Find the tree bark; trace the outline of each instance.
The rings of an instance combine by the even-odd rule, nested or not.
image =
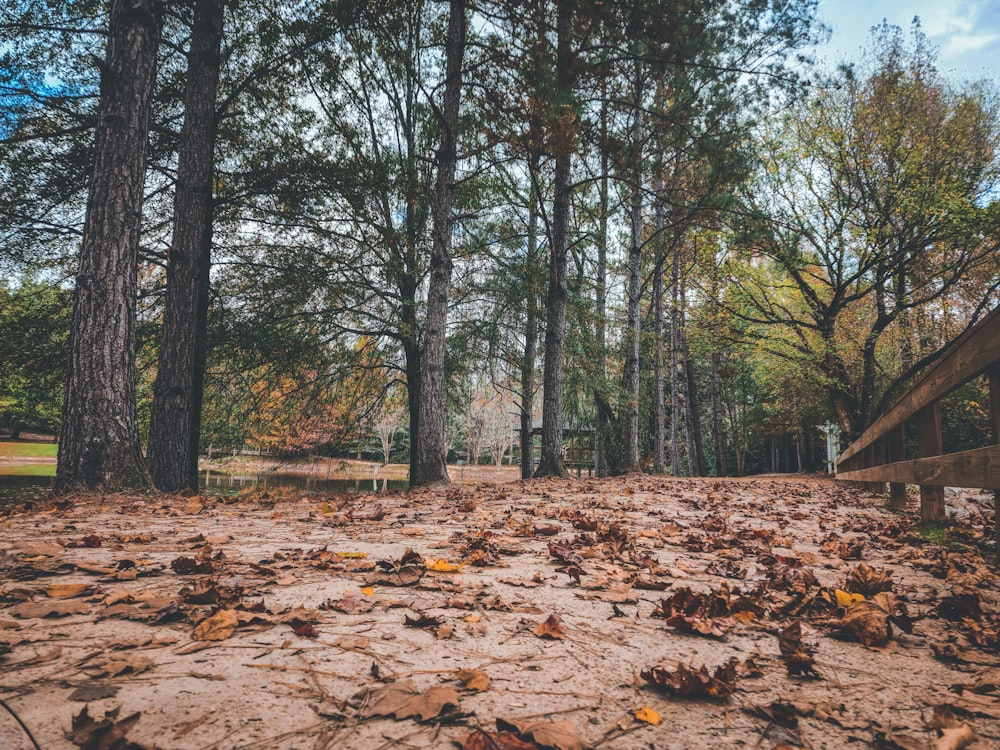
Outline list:
[[[678,299],[679,283],[679,248],[675,240],[671,263],[671,280],[670,284],[671,296],[670,325],[670,366],[671,422],[671,474],[675,476],[681,476],[680,446],[681,398],[681,381],[678,370],[679,348],[679,330],[680,320]]]
[[[198,0],[195,6],[185,92],[185,118],[181,136],[174,206],[173,237],[169,253],[163,327],[151,414],[148,457],[151,480],[158,489],[168,492],[198,488],[198,453],[200,433],[200,410],[207,342],[208,279],[211,260],[212,224],[212,200],[216,127],[215,107],[220,67],[220,51],[225,0]]]
[[[602,101],[600,119],[601,144],[600,153],[601,172],[599,180],[599,206],[597,246],[597,260],[595,290],[595,324],[598,386],[603,389],[606,376],[607,259],[608,239],[609,183],[608,102],[607,77],[602,77]],[[595,391],[594,402],[596,427],[594,466],[597,477],[606,477],[609,471],[606,444],[611,427],[605,411],[600,407],[598,395]]]
[[[148,482],[140,449],[136,409],[135,334],[138,250],[151,105],[160,31],[160,6],[152,0],[111,0],[107,53],[103,66],[93,165],[76,285],[55,492],[62,493],[78,487],[109,490],[142,486]]]
[[[453,219],[452,212],[457,154],[457,136],[466,30],[465,0],[451,0],[448,32],[446,44],[446,80],[440,118],[441,142],[438,149],[427,309],[420,388],[420,415],[415,473],[410,477],[410,485],[415,486],[449,482],[445,459],[444,428],[444,367],[448,301],[452,268],[451,247]]]
[[[627,308],[625,335],[625,355],[623,372],[624,388],[623,442],[624,464],[623,469],[627,472],[639,472],[639,374],[641,275],[641,261],[643,221],[642,211],[643,205],[643,151],[642,80],[640,63],[636,61],[633,82],[633,118],[631,138],[630,171],[630,242],[628,254],[628,271],[626,284]]]
[[[535,383],[535,361],[537,354],[538,322],[536,305],[537,297],[535,281],[535,263],[537,252],[538,210],[538,192],[532,187],[529,202],[525,266],[524,272],[526,308],[525,339],[520,371],[521,383],[520,427],[521,475],[522,479],[530,479],[534,469],[533,463],[534,457],[533,410]],[[532,153],[530,169],[537,173],[540,161],[538,155]]]
[[[571,47],[573,0],[560,0],[557,4],[557,22],[556,79],[558,95],[566,99],[559,104],[558,115],[553,126],[553,147],[555,154],[555,167],[551,230],[543,386],[543,405],[542,450],[536,476],[568,476],[563,459],[562,396],[564,365],[567,282],[568,233],[571,187],[571,162],[576,116],[573,104],[573,57]]]
[[[723,414],[721,378],[721,353],[717,351],[711,354],[710,375],[712,422],[714,460],[714,471],[716,476],[727,476],[726,448],[727,444]]]

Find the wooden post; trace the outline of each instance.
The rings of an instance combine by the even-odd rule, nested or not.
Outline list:
[[[888,437],[888,456],[889,462],[898,462],[905,459],[905,427],[901,425],[891,431]],[[890,498],[890,509],[900,511],[905,510],[908,502],[905,483],[893,482],[889,484]]]
[[[867,452],[867,462],[870,467],[878,467],[886,464],[886,456],[885,443],[883,439],[878,439],[869,448]],[[870,482],[868,487],[869,491],[875,494],[884,496],[886,490],[886,486],[885,482]]]
[[[935,402],[920,410],[915,416],[918,432],[918,450],[920,458],[942,455],[943,449],[941,427],[941,415],[939,402]],[[923,523],[944,521],[945,517],[944,486],[920,485],[921,511],[921,519]]]
[[[993,445],[1000,444],[1000,365],[995,364],[987,371],[990,402],[991,441]],[[994,510],[996,546],[995,554],[1000,561],[1000,489],[994,489]]]

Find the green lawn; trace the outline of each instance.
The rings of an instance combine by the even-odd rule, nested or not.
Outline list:
[[[7,465],[0,464],[0,476],[29,476],[52,477],[56,476],[56,464],[52,463],[44,464],[29,464]]]
[[[54,457],[57,455],[58,445],[51,443],[7,442],[0,441],[0,457],[4,456],[11,457]]]

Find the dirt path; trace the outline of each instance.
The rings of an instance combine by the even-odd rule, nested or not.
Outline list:
[[[914,531],[913,518],[891,514],[877,500],[822,479],[677,480],[637,477],[609,480],[537,481],[376,496],[242,497],[228,504],[197,498],[80,498],[62,507],[0,519],[0,700],[0,748],[33,748],[15,714],[42,748],[107,747],[174,748],[613,748],[994,748],[1000,746],[998,581],[975,549],[988,529],[975,499],[961,501],[968,523],[933,535],[943,546]]]

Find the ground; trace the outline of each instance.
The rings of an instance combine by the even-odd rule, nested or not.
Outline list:
[[[890,513],[884,500],[823,478],[775,477],[740,480],[682,480],[637,475],[618,479],[549,480],[441,488],[376,496],[243,495],[237,498],[77,496],[53,505],[8,509],[0,519],[0,736],[1,748],[346,748],[731,748],[994,748],[1000,745],[1000,664],[996,575],[980,554],[990,536],[985,497],[950,496],[962,519],[954,526],[921,530],[912,515]]]

